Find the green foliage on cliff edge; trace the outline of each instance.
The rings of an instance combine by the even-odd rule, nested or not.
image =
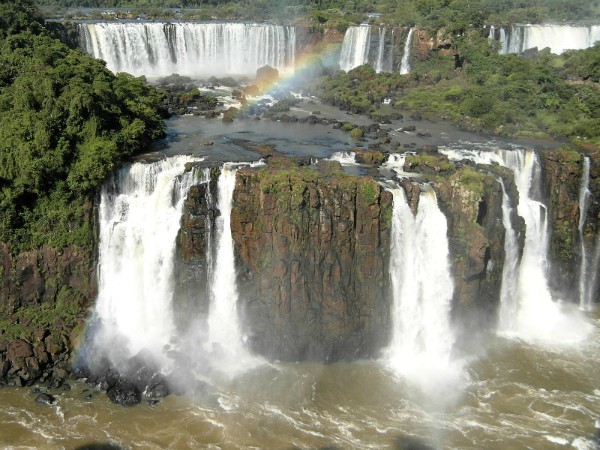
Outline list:
[[[51,38],[28,0],[16,0],[0,4],[0,241],[9,242],[15,252],[48,244],[60,248],[70,244],[89,246],[93,240],[89,214],[89,202],[105,178],[126,157],[144,149],[150,141],[163,134],[163,122],[157,111],[161,95],[142,80],[126,74],[114,75],[100,62]]]
[[[529,58],[498,54],[496,44],[482,37],[480,30],[472,30],[464,35],[453,37],[452,52],[433,52],[426,61],[415,61],[411,74],[385,73],[378,74],[369,66],[360,66],[348,72],[322,77],[310,90],[328,103],[356,113],[377,113],[385,98],[393,98],[395,107],[443,117],[475,131],[483,130],[502,135],[518,137],[541,137],[566,136],[577,142],[600,144],[600,92],[597,82],[600,71],[600,44],[585,50],[571,51],[559,56],[544,50]],[[454,53],[458,55],[463,68],[455,69]]]

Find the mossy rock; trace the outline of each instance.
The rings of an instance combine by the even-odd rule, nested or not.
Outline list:
[[[359,140],[363,138],[364,132],[361,128],[357,127],[358,128],[354,128],[350,133],[351,137],[356,140]]]

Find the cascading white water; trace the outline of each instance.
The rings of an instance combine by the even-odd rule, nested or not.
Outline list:
[[[583,162],[583,169],[580,188],[579,203],[579,224],[578,228],[581,247],[581,256],[579,282],[579,291],[580,309],[589,310],[592,308],[592,297],[593,287],[590,282],[590,278],[588,270],[588,262],[586,245],[584,237],[584,232],[585,222],[587,218],[587,211],[589,204],[590,191],[589,189],[590,167],[590,158],[585,156]]]
[[[371,27],[367,25],[362,25],[358,26],[352,26],[347,29],[344,38],[342,46],[339,65],[341,70],[348,71],[354,68],[367,63],[369,51],[370,43]]]
[[[393,294],[392,327],[392,340],[385,353],[385,359],[393,370],[419,383],[424,382],[433,384],[437,381],[455,379],[457,374],[449,375],[455,369],[451,356],[455,338],[450,322],[450,311],[454,287],[450,269],[446,218],[438,207],[435,192],[426,186],[420,195],[417,213],[413,215],[403,189],[396,187],[391,190],[393,197],[393,210],[390,261],[390,275]]]
[[[408,35],[405,42],[403,54],[401,62],[400,74],[408,74],[410,71],[410,56],[411,52],[412,36],[414,29],[412,28],[408,31]]]
[[[509,168],[513,171],[519,196],[518,213],[524,219],[526,226],[525,243],[518,274],[518,312],[511,318],[506,316],[499,331],[509,335],[533,341],[552,342],[565,342],[582,340],[589,330],[589,325],[578,316],[563,312],[560,303],[553,298],[548,281],[548,237],[547,210],[545,205],[532,197],[539,186],[541,171],[537,155],[534,151],[525,149],[482,151],[458,149],[440,149],[452,160],[469,159],[477,163],[486,164],[496,163]],[[513,288],[504,284],[514,281],[508,277],[503,279],[503,293]]]
[[[513,209],[502,179],[498,179],[502,187],[502,222],[505,229],[505,241],[504,245],[505,255],[500,296],[501,301],[499,313],[498,325],[498,329],[503,331],[510,330],[514,322],[514,318],[518,316],[519,306],[519,297],[518,293],[519,281],[519,271],[520,259],[517,233],[513,226],[511,219]]]
[[[232,358],[232,363],[241,355],[247,355],[244,346],[238,312],[238,298],[233,243],[230,221],[235,180],[237,169],[232,164],[224,164],[218,182],[218,194],[217,205],[220,215],[217,219],[216,244],[216,255],[214,269],[212,273],[212,283],[209,315],[208,320],[208,337],[209,345],[213,347],[218,346],[224,357]]]
[[[548,46],[553,53],[560,54],[567,50],[585,49],[593,46],[596,41],[600,40],[600,25],[587,26],[555,25],[515,25],[508,29],[500,28],[500,39],[502,43],[502,47],[499,53],[521,53],[526,50],[536,47],[540,50]]]
[[[94,57],[105,60],[109,69],[115,72],[127,72],[137,76],[160,77],[175,73],[191,76],[255,75],[257,68],[268,65],[282,71],[292,71],[294,64],[296,40],[294,27],[262,24],[177,22],[172,23],[150,22],[111,22],[97,23],[78,23],[78,29],[82,48]]]
[[[179,226],[183,202],[190,186],[193,182],[193,172],[184,173],[184,165],[192,159],[185,156],[177,156],[151,164],[135,163],[119,170],[113,179],[104,185],[101,195],[100,213],[99,276],[99,290],[95,314],[101,322],[100,330],[95,337],[94,347],[109,350],[107,354],[117,359],[114,363],[132,356],[143,349],[147,349],[159,360],[164,357],[163,348],[173,336],[175,328],[172,305],[175,241]]]
[[[385,49],[385,40],[386,28],[380,26],[378,36],[379,41],[377,57],[376,57],[374,70],[378,73],[382,72],[384,70],[383,68]]]
[[[341,151],[337,151],[332,154],[328,159],[331,161],[336,161],[343,165],[356,165],[356,156],[355,152]]]

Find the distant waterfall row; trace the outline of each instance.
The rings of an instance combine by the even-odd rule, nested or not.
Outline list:
[[[501,42],[500,54],[514,53],[519,54],[528,49],[537,48],[541,50],[545,48],[550,48],[551,52],[556,54],[560,54],[567,50],[576,50],[588,48],[593,46],[595,42],[600,41],[600,25],[586,26],[556,25],[517,25],[507,28],[496,28],[492,26],[488,29],[488,38],[498,40]]]
[[[127,72],[137,76],[162,77],[175,73],[191,76],[255,75],[257,68],[267,65],[283,71],[293,70],[295,57],[296,39],[295,27],[260,24],[175,22],[171,23],[151,22],[131,23],[102,22],[104,23],[80,23],[78,27],[80,44],[85,51],[97,58],[105,60],[109,69],[115,72]]]
[[[411,70],[409,63],[413,29],[379,26],[362,25],[349,27],[346,32],[342,46],[339,65],[341,70],[347,71],[364,64],[368,64],[374,68],[376,72],[394,72],[407,73]]]

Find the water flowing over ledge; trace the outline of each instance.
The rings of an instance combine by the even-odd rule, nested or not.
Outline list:
[[[347,29],[344,38],[341,51],[339,65],[341,70],[347,71],[364,64],[368,64],[378,72],[399,72],[403,74],[409,73],[413,28],[408,29],[399,27],[373,26],[363,24],[359,26],[352,26]]]
[[[136,23],[92,22],[78,24],[80,44],[85,51],[95,57],[106,61],[108,68],[115,72],[127,72],[137,76],[162,77],[175,73],[195,77],[234,75],[255,75],[257,68],[268,65],[282,71],[293,71],[296,46],[296,34],[295,27],[261,24],[173,22],[146,22]]]
[[[509,28],[502,28],[490,27],[489,32],[490,39],[495,39],[501,41],[501,47],[499,51],[502,54],[516,53],[518,54],[536,47],[540,50],[549,47],[552,53],[560,54],[567,50],[574,50],[585,49],[593,46],[595,42],[600,40],[600,25],[585,26],[567,25],[556,25],[548,24],[546,25],[515,25]]]
[[[450,320],[450,315],[454,286],[450,269],[446,218],[438,207],[435,192],[425,185],[419,197],[418,209],[415,216],[406,199],[404,189],[399,187],[391,189],[394,204],[392,222],[390,274],[393,298],[392,315],[392,340],[384,355],[384,359],[393,370],[429,391],[440,389],[441,385],[449,386],[459,381],[463,376],[461,367],[453,358],[454,334]]]
[[[214,223],[207,227],[207,242],[206,255],[210,297],[209,312],[206,318],[200,316],[192,318],[184,329],[178,321],[179,312],[174,298],[175,282],[174,272],[179,265],[174,259],[184,202],[191,186],[211,183],[211,169],[190,169],[188,165],[196,160],[185,156],[176,156],[153,163],[134,163],[123,168],[103,187],[100,208],[99,294],[90,331],[91,335],[82,352],[91,368],[105,357],[119,370],[127,366],[129,360],[139,354],[166,374],[175,369],[188,378],[195,374],[210,377],[212,372],[228,378],[260,363],[260,359],[251,356],[245,348],[237,306],[236,272],[230,222],[231,206],[238,164],[225,164],[218,175],[216,203],[207,189],[207,202],[220,212]],[[185,366],[181,361],[179,353],[186,355]]]
[[[457,146],[441,150],[451,159],[456,161],[468,159],[480,164],[497,164],[507,167],[513,171],[519,195],[518,213],[525,221],[526,227],[525,244],[521,260],[517,264],[514,249],[510,248],[514,243],[512,227],[507,228],[508,237],[505,241],[505,251],[508,257],[507,263],[519,269],[508,272],[502,281],[503,303],[500,316],[500,333],[534,342],[547,343],[573,343],[583,341],[591,330],[589,323],[575,310],[567,311],[568,307],[555,297],[549,286],[549,262],[547,208],[541,197],[540,186],[540,166],[537,154],[532,149],[516,148],[511,150],[495,149],[485,151],[469,150]],[[509,215],[511,207],[507,204],[503,208]]]

